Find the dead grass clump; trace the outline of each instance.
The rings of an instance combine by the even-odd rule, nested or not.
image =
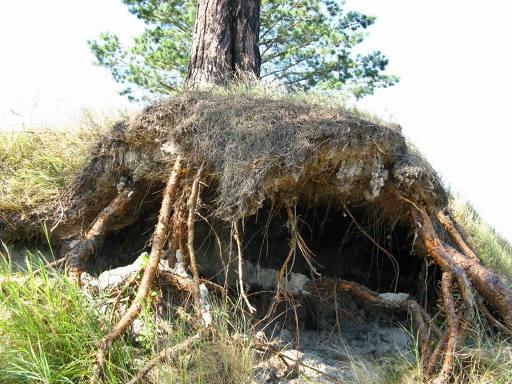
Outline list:
[[[257,209],[265,197],[278,197],[273,195],[295,194],[299,189],[313,198],[312,184],[330,189],[333,195],[346,197],[352,200],[371,200],[377,197],[385,179],[393,172],[400,178],[410,177],[405,188],[410,188],[425,175],[429,182],[438,178],[430,169],[422,168],[409,153],[404,139],[398,126],[386,126],[360,116],[342,107],[326,106],[285,98],[272,99],[236,94],[186,93],[169,101],[149,107],[129,120],[125,140],[130,146],[146,152],[151,148],[169,153],[180,151],[196,162],[206,161],[208,171],[218,183],[216,204],[218,215],[228,217]],[[433,196],[443,196],[443,190],[433,181]],[[400,169],[391,169],[395,163],[400,165]]]

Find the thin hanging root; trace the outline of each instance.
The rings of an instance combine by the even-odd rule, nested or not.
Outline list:
[[[233,223],[234,238],[237,245],[238,259],[238,282],[240,291],[240,295],[242,299],[245,303],[248,309],[251,314],[256,312],[256,308],[250,303],[245,292],[243,277],[243,270],[242,259],[243,261],[242,253],[242,249],[238,226],[238,222]]]
[[[190,197],[188,201],[187,238],[187,246],[190,263],[190,268],[192,273],[194,285],[193,293],[194,305],[197,320],[202,321],[202,314],[199,281],[199,277],[194,248],[194,221],[198,200],[199,200],[200,178],[204,165],[203,163],[197,172],[192,185]]]
[[[93,367],[93,373],[90,382],[95,383],[104,381],[105,377],[104,372],[105,360],[114,341],[124,333],[133,322],[140,312],[143,300],[147,297],[150,291],[158,266],[163,247],[166,241],[166,235],[172,206],[175,199],[177,188],[182,175],[181,171],[182,167],[182,157],[178,155],[164,192],[163,199],[156,228],[153,236],[150,257],[136,295],[130,307],[126,312],[121,319],[101,341],[97,350],[95,363]]]
[[[400,273],[398,260],[397,262],[396,257],[383,247],[357,222],[355,218],[345,204],[344,208],[345,212],[349,215],[353,222],[360,231],[366,237],[379,249],[387,256],[392,264],[394,270],[395,276],[394,280],[395,282],[394,287],[396,291],[398,282],[398,278]]]
[[[135,193],[133,189],[128,188],[120,192],[100,213],[95,220],[92,225],[83,238],[79,241],[77,245],[70,249],[65,256],[65,259],[68,264],[70,276],[75,277],[78,282],[81,273],[86,263],[94,253],[101,245],[105,237],[116,223],[123,217],[128,206],[133,199]]]
[[[443,226],[451,238],[454,242],[462,251],[466,256],[477,262],[479,262],[477,255],[473,251],[467,244],[457,230],[454,224],[448,215],[442,211],[438,211],[437,218]]]
[[[295,257],[297,252],[297,248],[299,249],[312,272],[320,276],[313,264],[313,258],[312,251],[307,246],[299,231],[297,224],[297,216],[294,208],[293,211],[290,204],[286,205],[288,219],[288,223],[290,234],[290,250],[278,274],[278,285],[280,288],[284,277],[285,279],[288,272],[288,266]]]
[[[174,359],[180,352],[187,351],[201,340],[201,336],[198,332],[197,334],[174,346],[163,350],[157,355],[149,360],[143,367],[127,384],[134,384],[138,382],[144,378],[155,366],[162,362],[168,361]]]
[[[278,274],[277,278],[278,290],[282,287],[283,278],[286,278],[289,263],[293,260],[296,254],[297,246],[297,238],[296,223],[296,219],[292,212],[290,207],[287,205],[288,219],[288,225],[290,226],[290,230],[291,234],[289,243],[290,249],[288,254]]]
[[[447,381],[451,374],[453,369],[454,359],[457,348],[458,334],[458,326],[459,326],[452,294],[451,291],[453,275],[449,272],[443,272],[442,276],[441,285],[443,299],[443,303],[445,310],[448,327],[447,332],[447,340],[444,358],[439,377],[442,382]]]
[[[435,231],[429,216],[424,207],[423,207],[418,211],[415,207],[412,211],[415,225],[428,253],[433,260],[443,271],[452,273],[456,280],[460,292],[463,298],[470,307],[474,307],[474,296],[472,287],[466,273],[465,269],[461,267],[458,263],[454,261],[441,242]]]

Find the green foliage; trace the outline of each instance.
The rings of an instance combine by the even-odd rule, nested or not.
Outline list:
[[[363,54],[354,52],[355,48],[365,39],[367,28],[374,23],[376,18],[352,11],[344,12],[342,1],[324,0],[297,1],[292,0],[262,0],[261,13],[260,48],[262,58],[261,76],[263,80],[277,83],[289,90],[309,90],[314,88],[324,90],[342,90],[359,98],[373,93],[376,88],[391,86],[398,81],[397,77],[383,73],[388,65],[388,59],[379,51]],[[133,99],[136,91],[142,89],[155,94],[167,94],[176,91],[185,79],[189,59],[195,13],[196,0],[123,0],[131,13],[144,22],[146,26],[144,32],[134,39],[131,46],[125,48],[116,35],[104,32],[95,40],[89,41],[90,47],[100,65],[110,69],[114,79],[125,86],[121,93]]]

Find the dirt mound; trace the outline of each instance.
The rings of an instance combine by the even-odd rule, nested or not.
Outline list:
[[[106,337],[96,359],[100,368],[107,348],[140,310],[140,301],[149,290],[161,258],[167,259],[170,267],[186,266],[192,277],[166,274],[169,283],[192,294],[197,318],[205,314],[199,286],[201,279],[211,279],[226,292],[236,288],[248,311],[272,322],[276,313],[293,313],[292,319],[318,325],[317,310],[298,312],[296,302],[302,300],[301,308],[307,308],[310,301],[329,304],[337,320],[345,296],[385,310],[411,316],[417,329],[425,371],[447,378],[454,370],[454,356],[462,347],[463,336],[478,308],[494,326],[509,333],[512,326],[512,291],[492,272],[482,266],[444,210],[449,198],[434,170],[406,144],[399,127],[386,125],[342,109],[284,99],[188,93],[147,108],[129,120],[121,122],[95,147],[90,160],[58,207],[37,213],[51,222],[54,240],[66,240],[61,248],[63,260],[79,278],[82,270],[128,264],[144,250],[152,250],[137,302],[125,320]],[[27,216],[0,222],[2,237],[15,233],[28,237],[37,232]],[[444,309],[443,322],[434,322],[430,315],[441,304]],[[384,291],[404,294],[398,301]]]

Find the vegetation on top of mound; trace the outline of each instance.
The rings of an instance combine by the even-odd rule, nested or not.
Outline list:
[[[91,157],[93,146],[100,142],[108,142],[117,133],[112,130],[116,121],[127,117],[114,114],[110,116],[89,115],[82,123],[66,129],[40,129],[11,133],[0,133],[0,173],[3,177],[0,181],[0,215],[5,217],[12,214],[27,214],[35,210],[39,211],[52,202],[56,202],[65,190],[72,185],[75,177]],[[343,114],[375,124],[384,126],[399,131],[397,124],[388,124],[374,116],[346,106],[346,100],[343,96],[329,97],[317,92],[300,92],[293,94],[284,93],[265,86],[254,86],[241,82],[232,84],[228,87],[212,87],[206,91],[198,92],[186,92],[171,99],[170,104],[178,106],[180,99],[185,104],[200,101],[220,106],[225,116],[218,116],[236,123],[236,131],[246,131],[250,128],[264,135],[272,123],[269,119],[288,121],[287,126],[291,126],[295,122],[298,128],[303,125],[308,116],[316,119],[317,123],[311,125],[312,132],[321,118],[326,123],[332,117]],[[128,135],[127,140],[131,140],[130,144],[150,147],[155,145],[155,134],[166,134],[153,127],[145,127],[145,129]],[[197,111],[183,111],[176,110],[167,111],[183,117],[202,119],[199,115],[189,116]],[[232,130],[222,133],[225,138],[232,134]],[[279,135],[284,135],[286,131],[278,132],[274,130]],[[203,121],[208,124],[216,122]],[[289,128],[286,132],[293,133]],[[172,128],[167,126],[168,131]]]
[[[301,184],[317,183],[326,187],[326,193],[350,195],[351,200],[364,200],[365,193],[377,198],[380,184],[374,177],[378,178],[381,172],[393,174],[403,189],[415,193],[422,189],[426,198],[443,205],[445,195],[436,175],[431,168],[422,167],[421,162],[415,161],[413,152],[408,151],[399,126],[380,122],[331,102],[324,105],[316,99],[306,101],[302,98],[271,96],[261,97],[252,93],[208,92],[187,92],[170,100],[150,106],[127,121],[127,128],[117,139],[126,143],[124,151],[131,154],[144,153],[144,158],[138,155],[138,164],[147,162],[147,154],[168,150],[165,143],[171,143],[170,151],[176,150],[199,162],[205,161],[207,170],[219,184],[217,200],[220,215],[232,215],[239,211],[250,211],[260,204],[262,198],[271,198],[272,185]],[[154,174],[162,174],[162,166],[158,166],[153,171],[145,170],[144,178],[149,181]],[[368,187],[367,177],[372,178],[374,187]],[[336,175],[341,165],[348,170]],[[335,187],[345,182],[345,188]],[[134,174],[140,174],[134,167]]]

